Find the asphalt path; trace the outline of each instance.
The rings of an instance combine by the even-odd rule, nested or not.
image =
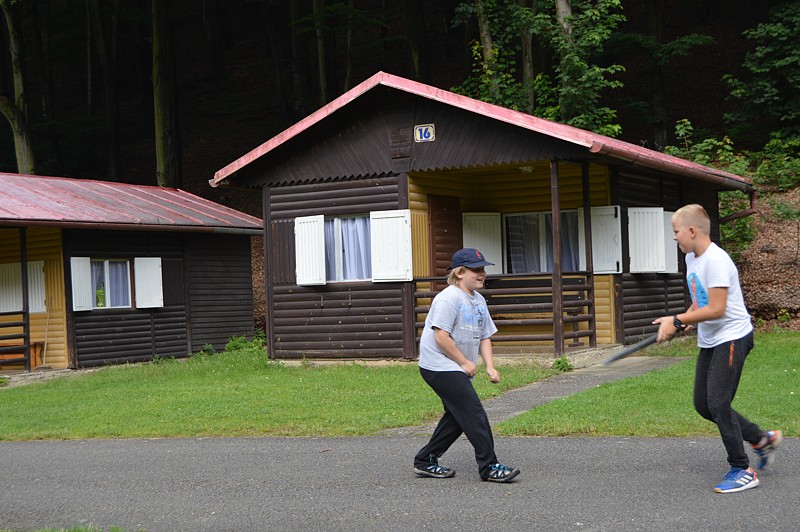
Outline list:
[[[458,471],[452,479],[419,478],[412,472],[412,458],[430,434],[419,428],[364,438],[226,438],[0,442],[0,529],[17,531],[85,526],[154,531],[437,530],[586,530],[799,530],[800,506],[795,481],[800,475],[800,439],[785,439],[773,467],[760,475],[761,486],[738,494],[717,494],[711,489],[728,469],[719,438],[497,438],[496,445],[500,460],[523,470],[516,482],[493,485],[479,480],[471,446],[462,437],[441,460]],[[551,384],[531,387],[514,398],[514,405],[486,402],[492,420],[505,418],[532,402],[547,401],[569,382],[550,389]],[[577,371],[569,377],[577,390],[611,377],[595,368],[595,377]]]

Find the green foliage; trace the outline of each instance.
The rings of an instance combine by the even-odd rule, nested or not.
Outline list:
[[[562,356],[554,361],[552,367],[557,370],[562,372],[566,372],[570,371],[574,369],[574,367],[567,357],[562,355]]]
[[[603,91],[621,87],[622,83],[611,78],[616,74],[625,70],[622,65],[614,64],[603,66],[599,65],[599,57],[606,43],[616,28],[626,18],[620,12],[622,8],[620,0],[573,0],[572,5],[573,15],[566,20],[572,31],[566,32],[555,16],[555,8],[552,0],[538,3],[531,30],[544,43],[553,51],[558,63],[555,80],[558,85],[558,111],[559,121],[610,136],[618,136],[621,132],[621,126],[616,123],[616,111],[598,104]]]
[[[792,318],[792,314],[786,309],[785,308],[781,308],[778,312],[776,318],[778,322],[783,323],[789,322]]]
[[[452,89],[456,93],[468,96],[487,102],[515,110],[522,110],[526,106],[527,98],[527,92],[523,84],[515,79],[515,63],[512,53],[496,48],[492,52],[489,62],[483,62],[482,46],[475,40],[471,46],[473,58],[473,76],[464,81],[461,85]]]
[[[753,179],[758,188],[767,193],[788,191],[800,185],[800,137],[786,140],[774,139],[767,143],[763,151],[753,154],[753,161],[757,165]]]
[[[621,132],[615,110],[599,105],[601,94],[606,90],[621,87],[622,83],[610,78],[625,69],[620,65],[600,66],[598,59],[613,31],[624,19],[619,0],[577,0],[572,2],[573,14],[569,21],[573,31],[566,33],[555,17],[555,6],[551,0],[538,3],[535,11],[512,0],[481,0],[492,35],[494,48],[488,60],[484,58],[481,43],[472,42],[473,75],[452,91],[516,110],[527,109],[529,94],[535,94],[532,113],[543,118],[561,122],[609,136],[618,136]],[[523,32],[535,36],[554,54],[557,65],[553,76],[538,72],[530,87],[520,80],[521,76],[515,58],[520,50],[520,37]],[[459,4],[456,13],[456,23],[460,24],[477,14],[477,7],[475,2]]]
[[[745,154],[736,152],[732,140],[727,137],[720,139],[708,138],[698,142],[693,141],[694,131],[691,121],[684,119],[676,123],[675,132],[676,138],[683,144],[678,147],[670,146],[665,148],[666,153],[680,157],[708,166],[721,169],[742,176],[750,175],[751,161]],[[753,217],[744,217],[720,225],[720,237],[723,246],[736,261],[740,254],[750,246],[756,234]],[[740,191],[726,191],[719,194],[720,217],[723,217],[746,210],[750,207],[748,196]]]
[[[0,387],[7,385],[9,380],[8,377],[2,376],[0,376]]]
[[[800,40],[800,0],[791,0],[774,7],[770,12],[770,20],[744,32],[745,36],[757,42],[755,49],[746,55],[743,65],[750,75],[740,79],[728,74],[723,78],[731,90],[730,98],[736,102],[736,110],[725,115],[727,120],[740,127],[743,135],[757,125],[771,132],[773,138],[794,139],[800,138],[800,49],[797,45]]]

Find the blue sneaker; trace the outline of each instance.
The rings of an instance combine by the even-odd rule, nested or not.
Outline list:
[[[455,470],[442,466],[438,464],[438,457],[433,454],[429,454],[429,463],[424,466],[418,466],[414,468],[415,473],[421,476],[426,476],[434,478],[449,478],[455,476]]]
[[[753,449],[759,459],[757,466],[759,470],[762,470],[773,463],[775,459],[775,452],[783,440],[782,433],[779,429],[775,431],[769,431],[765,433],[766,440],[762,445],[758,446],[753,445]]]
[[[722,482],[718,484],[714,487],[714,491],[718,493],[731,493],[738,492],[757,487],[759,483],[756,472],[750,467],[746,469],[733,467],[725,476]]]
[[[514,478],[520,473],[520,470],[515,468],[510,468],[499,463],[495,463],[490,465],[490,471],[487,477],[482,479],[485,481],[498,482],[502,483],[511,481]]]

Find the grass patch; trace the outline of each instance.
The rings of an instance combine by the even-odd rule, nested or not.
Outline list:
[[[262,343],[233,339],[223,353],[197,355],[184,360],[160,359],[155,363],[106,367],[93,373],[2,389],[0,393],[0,440],[230,436],[356,436],[373,434],[383,429],[421,424],[436,419],[441,413],[441,402],[420,377],[415,363],[376,367],[358,364],[292,366],[267,360]],[[480,396],[485,399],[556,373],[552,370],[525,364],[502,366],[502,382],[494,386],[481,371],[475,385]]]
[[[694,411],[692,395],[697,347],[689,339],[675,344],[655,347],[647,353],[668,356],[690,356],[688,360],[666,369],[635,378],[602,385],[575,395],[545,404],[497,426],[496,433],[508,436],[564,436],[568,435],[661,437],[716,436],[718,432],[715,425],[703,419]],[[765,429],[779,428],[788,436],[800,436],[800,360],[800,334],[788,331],[756,334],[756,346],[748,357],[734,404],[735,408]]]

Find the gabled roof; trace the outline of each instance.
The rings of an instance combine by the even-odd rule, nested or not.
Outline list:
[[[44,225],[67,227],[90,227],[98,229],[149,230],[259,234],[263,231],[260,219],[213,202],[179,189],[66,178],[0,173],[0,226],[7,225],[19,226]]]
[[[611,162],[615,161],[666,173],[713,183],[726,189],[752,190],[752,182],[745,178],[622,141],[498,106],[383,72],[378,72],[341,96],[216,172],[209,182],[212,186],[219,186],[222,182],[269,152],[318,123],[377,86],[385,86],[439,102],[561,140],[586,149],[586,153]]]

